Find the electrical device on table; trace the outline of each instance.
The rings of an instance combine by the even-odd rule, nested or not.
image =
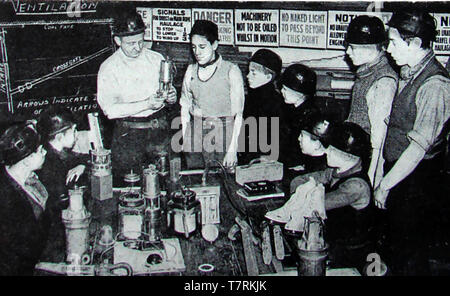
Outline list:
[[[128,189],[119,196],[118,211],[119,225],[118,240],[136,239],[141,238],[144,219],[145,201],[139,190],[135,190],[133,185],[139,181],[140,177],[132,171],[124,176],[124,181],[129,184]]]
[[[176,232],[182,234],[187,238],[193,233],[197,230],[200,220],[201,211],[200,206],[200,202],[196,199],[196,195],[194,191],[187,189],[183,188],[179,190],[172,193],[167,205],[167,214],[168,227],[173,229]]]
[[[237,184],[241,186],[235,193],[249,201],[254,201],[268,198],[279,197],[284,197],[284,192],[277,186],[276,182],[281,181],[283,176],[283,164],[279,162],[270,160],[262,160],[261,157],[253,160],[247,165],[237,166],[235,178]]]
[[[134,274],[146,274],[176,272],[181,272],[185,270],[184,260],[181,251],[181,247],[177,238],[162,238],[162,225],[161,192],[159,182],[160,171],[158,171],[156,165],[151,164],[143,169],[142,178],[142,185],[140,190],[135,188],[134,184],[140,181],[140,177],[133,173],[127,174],[124,180],[130,184],[129,188],[121,195],[119,206],[119,238],[114,245],[114,263],[126,262],[131,266]]]
[[[218,226],[220,223],[220,192],[221,190],[220,185],[208,180],[208,175],[213,171],[208,164],[204,170],[191,170],[181,171],[179,175],[184,176],[197,175],[202,174],[202,179],[201,184],[193,184],[188,186],[189,189],[195,193],[195,198],[200,202],[201,210],[202,237],[207,241],[212,242],[216,240],[219,234]]]

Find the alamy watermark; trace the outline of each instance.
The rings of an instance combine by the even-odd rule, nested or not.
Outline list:
[[[234,121],[230,120],[223,120],[219,118],[200,118],[194,117],[186,128],[185,134],[183,136],[181,116],[173,119],[171,123],[171,129],[178,129],[171,139],[171,147],[174,152],[226,152],[232,143],[232,139],[234,130]],[[280,152],[280,126],[278,117],[271,117],[269,126],[269,118],[265,117],[248,117],[243,122],[239,132],[237,147],[237,152],[260,152],[267,156],[268,159],[277,160]]]
[[[369,276],[380,276],[384,275],[387,271],[387,267],[383,261],[381,259],[380,255],[377,253],[370,253],[369,255],[368,253],[366,260],[368,263],[366,266],[366,275]]]

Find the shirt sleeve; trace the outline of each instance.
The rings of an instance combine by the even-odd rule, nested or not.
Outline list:
[[[290,186],[290,190],[291,194],[295,193],[297,187],[307,182],[308,182],[311,177],[318,183],[325,185],[330,183],[332,179],[333,168],[327,168],[327,169],[304,174],[296,177],[291,181]]]
[[[117,102],[117,98],[120,96],[120,92],[117,89],[118,82],[115,73],[106,67],[101,66],[97,78],[97,101],[100,107],[106,115],[108,115],[111,107]]]
[[[343,207],[349,205],[357,210],[365,208],[370,202],[370,186],[366,182],[359,178],[351,178],[344,182],[335,190],[331,192],[326,193],[325,198],[325,206],[326,210],[328,210]]]
[[[243,114],[244,104],[245,102],[244,83],[241,71],[240,70],[237,65],[233,65],[230,69],[229,74],[229,79],[231,87],[230,91],[231,101],[231,110],[233,115],[239,114]]]
[[[417,113],[413,128],[408,134],[408,139],[415,142],[427,152],[434,143],[441,132],[445,123],[450,116],[450,79],[440,76],[435,76],[428,79],[418,90],[415,103],[416,103]]]
[[[190,83],[192,75],[192,65],[189,65],[185,73],[182,85],[182,89],[179,103],[180,103],[182,109],[186,111],[190,110],[192,103],[193,99],[193,95],[190,88]]]
[[[397,90],[397,84],[394,78],[388,77],[383,77],[375,82],[369,89],[366,97],[368,105],[368,112],[371,128],[371,140],[372,148],[380,148],[384,139],[387,126],[387,119],[390,115],[393,99]]]

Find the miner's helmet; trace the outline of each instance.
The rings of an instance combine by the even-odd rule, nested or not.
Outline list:
[[[362,161],[363,168],[366,172],[370,163],[370,158],[372,149],[371,146],[370,137],[368,133],[366,133],[362,127],[355,123],[349,122],[344,122],[342,123],[334,124],[330,130],[327,138],[328,144],[340,150],[353,155],[360,157]]]
[[[311,134],[311,137],[316,140],[320,140],[326,148],[329,144],[329,139],[331,135],[334,125],[334,123],[329,121],[327,117],[323,113],[319,112],[311,112],[310,114],[306,114],[305,120],[301,119],[302,126],[302,130],[306,131]]]
[[[74,116],[70,110],[64,107],[60,106],[50,106],[41,113],[38,120],[36,127],[40,135],[42,135],[44,141],[47,142],[51,140],[54,136],[71,128],[77,123]]]
[[[144,23],[140,14],[135,11],[130,11],[114,19],[113,28],[113,32],[114,36],[122,37],[136,35],[144,32],[146,27]]]
[[[348,44],[377,44],[385,42],[387,40],[386,35],[386,31],[383,22],[378,17],[372,16],[362,15],[364,16],[359,16],[353,19],[350,23],[347,30],[345,41]]]
[[[393,13],[393,14],[387,25],[398,30],[400,34],[401,34],[407,37],[419,37],[427,41],[435,41],[437,34],[436,25],[436,21],[428,12],[420,10],[414,9],[412,10],[405,10],[398,12]]]
[[[279,55],[272,51],[268,49],[259,49],[259,50],[255,52],[252,56],[250,60],[252,62],[257,63],[271,70],[277,75],[279,75],[281,71],[282,67],[282,61]]]
[[[36,130],[33,124],[29,122],[25,122],[21,123],[16,123],[12,125],[1,135],[0,140],[0,162],[5,165],[13,165],[24,159],[31,154],[37,151],[38,148],[41,144],[41,138],[39,134]]]
[[[307,66],[300,64],[293,64],[285,69],[281,77],[281,86],[285,86],[293,90],[304,94],[308,96],[314,96],[316,90],[316,86],[317,78],[315,72]]]

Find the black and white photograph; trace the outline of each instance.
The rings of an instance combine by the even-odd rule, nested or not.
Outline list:
[[[0,0],[0,276],[41,277],[154,277],[154,284],[161,279],[178,294],[275,294],[275,280],[286,285],[308,278],[433,277],[450,276],[450,127],[450,1],[238,1]]]

